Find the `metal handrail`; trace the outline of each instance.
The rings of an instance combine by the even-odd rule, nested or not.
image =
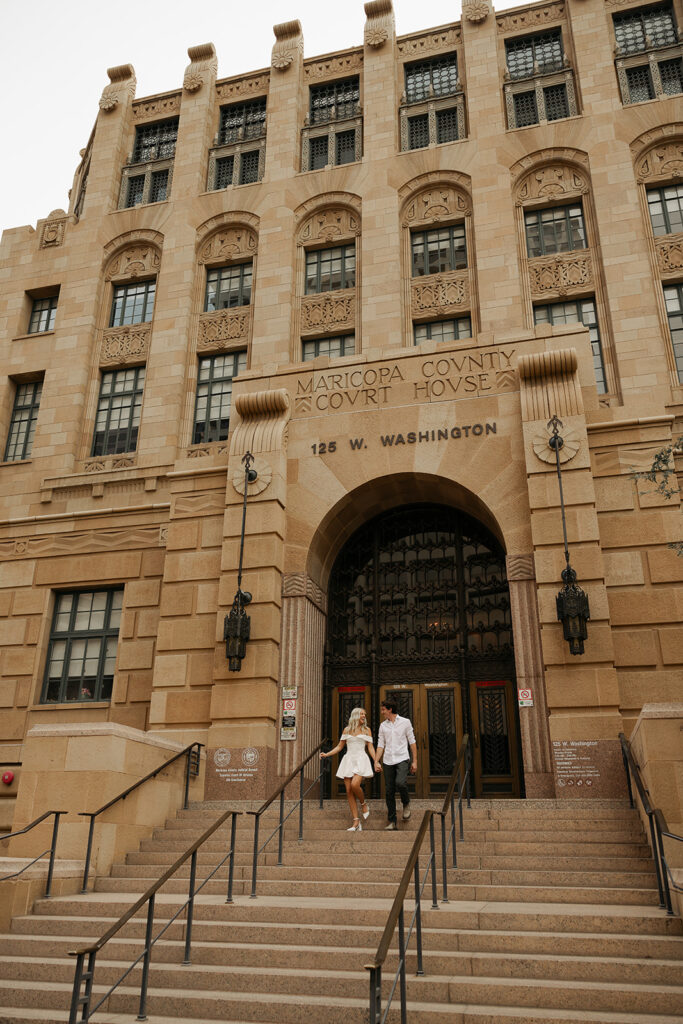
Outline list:
[[[448,848],[452,845],[452,867],[457,868],[455,810],[455,786],[458,785],[458,798],[457,805],[459,821],[460,842],[464,839],[462,800],[464,791],[466,791],[467,807],[471,808],[472,751],[469,734],[464,734],[443,804],[442,809],[438,812],[441,819],[441,845],[443,893],[442,902],[448,903],[447,866],[447,856]],[[447,838],[445,822],[449,807],[451,815],[451,825]],[[465,769],[463,777],[461,772]]]
[[[298,842],[303,841],[304,796],[319,782],[319,805],[322,810],[324,797],[322,780],[327,761],[322,760],[320,772],[306,790],[304,790],[304,768],[329,740],[325,738],[290,774],[286,779],[260,807],[258,810],[246,812],[254,816],[254,835],[252,865],[252,885],[250,898],[256,898],[258,856],[262,853],[275,834],[279,832],[277,865],[282,866],[284,831],[284,824],[294,811],[299,807],[299,827]],[[277,826],[261,846],[258,845],[260,822],[260,817],[279,795],[280,800],[279,821]],[[284,814],[285,789],[298,774],[299,776],[299,798],[287,815]]]
[[[53,876],[60,816],[69,812],[63,811],[47,811],[21,830],[1,837],[0,841],[5,841],[27,833],[51,815],[55,816],[50,847],[42,852],[17,872],[7,876],[0,877],[0,881],[10,880],[19,876],[49,852],[50,856],[44,897],[49,898],[51,894],[51,888]]]
[[[242,811],[227,811],[212,824],[137,901],[94,943],[68,953],[77,958],[73,985],[69,1024],[86,1024],[120,984],[125,980],[142,959],[142,968],[138,1020],[146,1020],[146,1006],[151,950],[155,944],[187,907],[185,935],[185,957],[182,964],[186,966],[192,964],[190,958],[195,897],[229,858],[230,860],[226,903],[232,903],[236,825],[238,816]],[[147,902],[148,906],[144,948],[141,953],[108,990],[95,1006],[91,1007],[93,985],[97,954],[110,939],[143,907]],[[165,924],[153,938],[155,897],[157,892],[185,862],[191,857],[189,889],[189,897]],[[209,873],[201,884],[195,888],[198,850],[228,818],[232,818],[229,851]],[[86,956],[89,961],[85,969]]]
[[[425,812],[400,882],[374,959],[363,966],[370,972],[370,996],[369,1024],[385,1024],[397,985],[400,981],[401,1024],[406,1024],[407,1016],[406,973],[406,953],[414,925],[416,929],[417,975],[424,975],[422,952],[421,898],[430,870],[432,875],[432,909],[438,909],[434,837],[433,810],[429,809]],[[382,1015],[382,967],[386,959],[393,936],[398,925],[399,964],[387,1000],[386,1007]],[[406,936],[404,917],[404,902],[412,875],[414,880],[415,908]],[[430,835],[430,852],[424,877],[420,881],[419,854],[428,828]]]
[[[205,744],[195,741],[127,788],[98,809],[92,812],[79,812],[79,816],[89,817],[90,821],[81,893],[86,894],[93,845],[95,821],[96,817],[120,801],[125,800],[127,796],[182,757],[186,758],[183,809],[187,809],[189,798],[189,782],[191,773],[196,777],[199,773],[201,749]]]
[[[650,831],[650,843],[654,858],[660,905],[670,916],[674,915],[670,890],[672,886],[676,891],[683,891],[674,880],[665,856],[663,839],[666,837],[683,843],[683,837],[671,832],[661,809],[652,807],[649,797],[649,792],[645,785],[638,765],[633,756],[630,744],[623,733],[619,733],[631,809],[635,807],[632,782],[634,781],[645,813],[648,818]]]

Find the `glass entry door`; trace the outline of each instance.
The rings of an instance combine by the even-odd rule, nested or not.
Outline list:
[[[410,793],[420,798],[425,798],[445,792],[448,784],[462,736],[460,688],[457,684],[427,684],[420,684],[380,687],[380,700],[393,699],[398,704],[398,714],[411,720],[415,734],[418,756],[418,775],[409,775],[408,786]]]

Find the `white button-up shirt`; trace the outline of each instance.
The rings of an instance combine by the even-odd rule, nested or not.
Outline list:
[[[414,732],[410,720],[397,715],[393,722],[388,718],[380,724],[378,736],[378,747],[383,748],[384,752],[383,760],[385,764],[392,765],[397,764],[410,758],[409,744],[415,744]]]

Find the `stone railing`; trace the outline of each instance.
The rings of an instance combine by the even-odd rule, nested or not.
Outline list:
[[[151,337],[151,323],[145,323],[104,329],[100,353],[100,366],[121,366],[129,364],[141,364],[146,362],[149,350]]]
[[[683,268],[683,233],[677,233],[655,239],[656,256],[659,272],[665,277],[680,275]]]
[[[428,316],[441,317],[450,312],[461,313],[470,309],[471,304],[469,271],[463,270],[434,275],[414,280],[411,285],[411,314],[413,318],[424,318]]]
[[[336,291],[304,297],[301,304],[301,335],[315,335],[340,330],[353,330],[355,323],[355,314],[356,294],[355,289],[345,289],[341,291]]]
[[[562,296],[578,292],[582,292],[594,289],[594,278],[591,253],[583,250],[531,259],[528,264],[531,292],[534,297],[555,295]]]
[[[248,343],[251,327],[251,306],[242,306],[234,308],[218,310],[201,314],[199,321],[198,346],[199,351],[218,350],[231,347],[233,342],[241,342]]]

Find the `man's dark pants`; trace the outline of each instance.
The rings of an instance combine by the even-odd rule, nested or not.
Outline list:
[[[407,778],[411,762],[407,760],[395,764],[389,764],[384,763],[383,768],[385,783],[385,797],[389,822],[396,822],[396,790],[398,790],[403,805],[408,806],[410,799],[407,784]]]

